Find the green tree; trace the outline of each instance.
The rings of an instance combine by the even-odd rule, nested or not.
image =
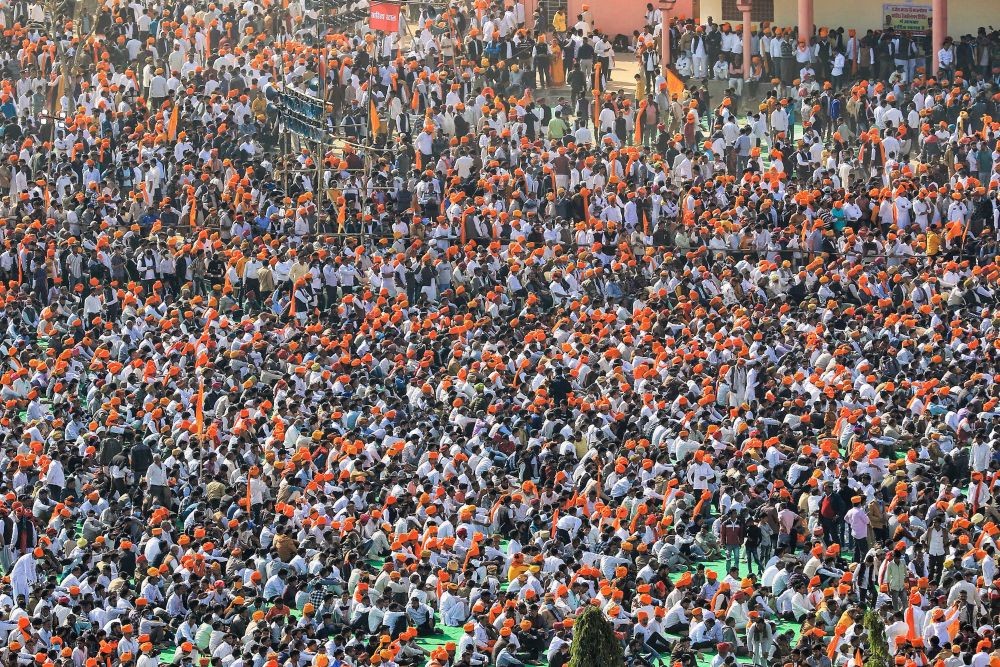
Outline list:
[[[573,639],[570,651],[570,667],[617,667],[623,664],[624,658],[621,642],[616,638],[613,626],[599,609],[589,605],[576,620],[573,630]]]
[[[864,658],[865,667],[889,667],[891,661],[885,631],[885,623],[876,611],[870,609],[865,612],[863,619],[863,625],[867,634],[867,645]]]

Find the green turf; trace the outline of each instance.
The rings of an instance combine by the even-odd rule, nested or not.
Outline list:
[[[458,643],[464,633],[463,628],[448,627],[441,624],[440,615],[436,615],[438,621],[437,628],[439,633],[432,636],[417,638],[417,644],[426,650],[431,651],[449,642]],[[780,621],[777,625],[777,633],[783,633],[789,631],[794,633],[792,644],[794,645],[799,636],[801,624]],[[708,667],[718,653],[706,650],[699,653],[698,658],[698,667]],[[706,569],[716,570],[720,575],[726,573],[726,564],[724,560],[703,561]],[[172,647],[160,652],[159,659],[161,664],[167,664],[172,663],[176,649]],[[376,570],[380,570],[384,560],[370,560],[369,564]],[[745,563],[741,562],[739,572],[741,577],[745,577],[748,573],[748,569]],[[679,571],[671,574],[671,579],[676,580],[684,573]],[[738,663],[751,663],[751,658],[738,658]],[[295,618],[301,615],[301,611],[293,609],[292,614]],[[668,664],[667,655],[660,662],[664,665]],[[670,639],[675,639],[680,635],[670,635]]]
[[[794,646],[799,637],[799,633],[801,629],[801,624],[788,622],[777,622],[776,632],[780,634],[791,630],[794,634],[791,644]],[[721,577],[727,572],[725,560],[715,560],[713,561],[702,561],[706,569],[715,570]],[[713,650],[701,651],[698,657],[698,666],[709,666],[717,653]],[[746,577],[749,571],[745,563],[741,561],[739,569],[740,577]],[[684,572],[671,573],[671,580],[676,581]],[[748,657],[736,659],[740,663],[751,663],[752,659]],[[672,640],[679,635],[668,635]]]
[[[458,643],[464,633],[463,628],[448,627],[441,624],[440,615],[436,615],[438,634],[426,637],[419,637],[416,643],[429,652],[449,642]],[[801,624],[785,622],[778,622],[777,627],[777,633],[783,633],[791,630],[794,634],[792,644],[794,645],[799,636]],[[698,654],[698,667],[708,667],[718,652],[705,650]],[[721,575],[726,572],[726,564],[724,560],[703,561],[706,568],[716,571]],[[176,648],[170,647],[159,654],[160,664],[170,664],[173,660]],[[380,570],[384,562],[384,559],[374,559],[367,562],[376,571]],[[741,562],[739,572],[741,577],[745,577],[748,573],[748,569],[745,563]],[[682,575],[682,570],[671,574],[671,579],[675,581]],[[751,658],[738,658],[738,663],[747,664],[751,662]],[[660,665],[669,665],[668,656],[664,656],[660,661]],[[298,618],[301,614],[301,610],[292,610],[292,615]],[[669,635],[670,639],[675,639],[680,635]],[[506,542],[501,545],[506,547]],[[507,588],[505,583],[502,588]]]
[[[464,633],[463,628],[447,627],[440,624],[440,615],[436,614],[438,625],[436,626],[439,634],[427,637],[418,637],[416,644],[429,652],[449,642],[453,642],[456,646]],[[528,663],[528,667],[535,667],[532,663]]]
[[[463,629],[459,627],[449,627],[445,626],[440,623],[440,615],[435,614],[438,622],[436,627],[439,633],[432,636],[417,638],[417,644],[423,648],[429,651],[433,650],[449,642],[458,643],[464,633]]]

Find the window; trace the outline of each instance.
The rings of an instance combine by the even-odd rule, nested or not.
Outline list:
[[[774,0],[753,0],[751,15],[751,20],[755,22],[767,21],[770,22],[774,20]],[[722,21],[733,22],[742,22],[743,18],[742,12],[738,9],[736,0],[722,0]]]

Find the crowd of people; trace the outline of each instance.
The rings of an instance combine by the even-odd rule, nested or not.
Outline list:
[[[1000,341],[998,216],[1000,103],[992,29],[942,44],[935,76],[931,45],[895,31],[817,28],[811,37],[764,24],[747,37],[727,25],[663,19],[652,7],[631,39],[602,34],[591,14],[526,17],[520,2],[422,7],[404,36],[343,25],[303,0],[164,4],[139,1],[3,5],[0,194],[0,351],[0,495],[0,660],[38,667],[267,667],[567,665],[578,616],[593,606],[612,624],[628,665],[847,667],[889,663],[917,667],[1000,666],[998,544]],[[664,28],[691,74],[680,88],[657,59]],[[639,63],[634,94],[612,78],[615,58]],[[749,70],[742,63],[742,38],[754,39]],[[710,78],[726,79],[724,97],[709,95]],[[311,131],[334,133],[336,141],[306,141]]]

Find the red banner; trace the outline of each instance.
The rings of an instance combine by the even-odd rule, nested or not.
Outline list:
[[[395,33],[399,31],[399,19],[400,5],[392,2],[376,2],[371,2],[370,9],[370,16],[369,25],[372,30],[379,30],[388,33]]]

